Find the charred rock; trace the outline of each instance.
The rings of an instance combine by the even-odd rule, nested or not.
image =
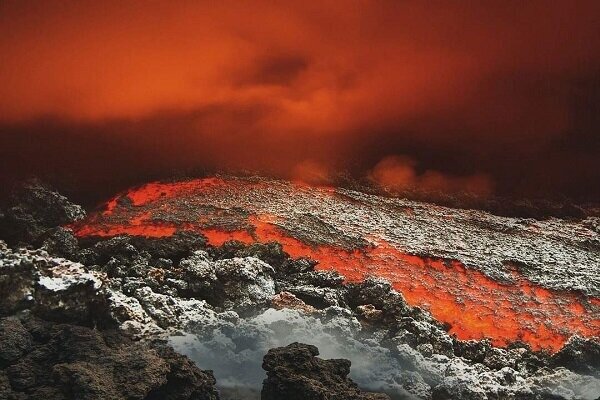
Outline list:
[[[76,325],[58,324],[29,317],[22,321],[16,318],[0,319],[0,329],[3,333],[0,337],[0,397],[7,399],[29,399],[44,398],[50,400],[57,399],[131,399],[216,400],[220,397],[214,387],[215,379],[210,371],[201,371],[186,358],[162,346],[130,341],[118,332],[108,331],[103,332]]]
[[[332,360],[324,360],[317,357],[319,350],[314,346],[297,343],[293,343],[285,347],[271,349],[264,358],[263,367],[267,372],[267,377],[263,383],[261,399],[266,400],[277,400],[281,399],[300,400],[324,399],[339,400],[362,400],[389,399],[388,395],[362,392],[355,383],[347,377],[350,372],[350,361],[342,359]]]
[[[30,244],[36,244],[41,237],[51,228],[81,220],[87,215],[81,206],[69,202],[67,198],[37,181],[33,180],[24,184],[13,193],[12,200],[0,214],[0,237],[12,245],[19,243]]]

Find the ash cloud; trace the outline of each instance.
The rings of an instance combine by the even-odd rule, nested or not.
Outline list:
[[[283,177],[315,177],[324,182],[344,170],[360,178],[391,156],[404,154],[414,160],[420,183],[434,181],[450,192],[461,190],[472,177],[487,176],[496,195],[565,197],[597,201],[600,197],[598,159],[600,155],[598,108],[600,97],[600,5],[595,1],[559,2],[488,2],[478,5],[381,2],[348,5],[328,1],[311,4],[256,2],[251,6],[225,2],[208,5],[180,2],[166,4],[74,3],[55,2],[31,3],[8,1],[0,4],[0,50],[4,56],[0,71],[3,95],[0,99],[0,183],[32,174],[54,175],[54,180],[70,182],[79,198],[105,196],[101,190],[173,175],[173,171],[245,169]],[[436,171],[434,177],[425,179],[427,171]]]

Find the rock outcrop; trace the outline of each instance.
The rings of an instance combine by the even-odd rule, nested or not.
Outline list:
[[[64,400],[71,399],[88,400],[123,399],[132,400],[136,399],[155,400],[161,399],[180,400],[219,400],[215,386],[215,379],[210,371],[201,371],[187,358],[164,346],[132,341],[115,331],[101,331],[71,324],[59,324],[45,321],[32,317],[0,319],[0,398],[11,400],[31,399]]]
[[[31,181],[24,184],[13,194],[11,202],[4,210],[0,210],[0,237],[12,245],[21,242],[28,243],[37,242],[53,228],[83,219],[86,215],[83,208],[70,202],[67,198],[37,181]]]
[[[325,360],[318,358],[319,352],[315,346],[298,343],[293,343],[285,347],[271,349],[264,358],[263,367],[267,372],[267,377],[263,383],[263,388],[261,396],[261,400],[278,400],[282,399],[295,400],[319,400],[323,399],[338,400],[390,400],[389,395],[363,392],[358,387],[348,376],[351,364],[349,360],[341,359]]]

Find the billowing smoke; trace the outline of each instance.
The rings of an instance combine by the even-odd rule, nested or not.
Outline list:
[[[174,2],[159,4],[106,2],[21,2],[8,0],[0,3],[0,86],[0,184],[32,174],[72,184],[75,199],[105,197],[112,191],[144,180],[205,171],[247,171],[325,183],[343,170],[362,178],[389,155],[406,155],[415,162],[415,183],[452,192],[473,188],[498,194],[520,196],[565,195],[594,200],[600,198],[599,169],[600,34],[597,22],[600,12],[598,1],[554,2],[488,2],[466,6],[460,3],[364,2],[349,4],[332,1],[284,3],[258,2],[251,4]]]
[[[414,160],[404,156],[391,156],[383,159],[370,171],[370,178],[379,185],[392,191],[401,192],[409,190],[417,190],[448,193],[471,193],[481,196],[487,196],[493,193],[493,184],[488,176],[482,174],[478,174],[461,177],[452,176],[433,170],[427,170],[419,175],[415,168],[416,164]]]
[[[332,182],[333,178],[329,170],[321,163],[308,159],[295,165],[292,170],[291,177],[294,180],[311,184],[327,184]]]

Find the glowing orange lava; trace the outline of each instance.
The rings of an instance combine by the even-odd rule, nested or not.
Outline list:
[[[113,236],[119,234],[141,235],[156,237],[173,235],[180,228],[204,233],[211,245],[218,246],[229,240],[238,240],[246,243],[276,241],[293,257],[309,257],[319,261],[318,269],[339,271],[348,281],[357,282],[368,276],[377,276],[389,280],[395,289],[402,293],[409,304],[427,308],[436,319],[450,324],[452,333],[460,339],[475,339],[490,338],[495,346],[504,346],[518,340],[528,343],[534,349],[557,351],[573,334],[588,337],[600,335],[600,299],[587,297],[574,292],[548,290],[530,282],[513,270],[513,283],[498,282],[475,270],[467,268],[459,262],[405,254],[384,241],[375,241],[372,247],[350,250],[324,245],[309,245],[287,234],[277,226],[277,218],[271,215],[251,215],[246,219],[250,229],[225,229],[187,222],[179,224],[153,220],[148,211],[138,212],[135,206],[150,205],[158,199],[179,196],[194,188],[194,195],[198,195],[198,185],[226,186],[227,190],[236,190],[235,186],[219,178],[200,181],[191,181],[180,184],[150,184],[142,188],[128,192],[125,196],[133,203],[133,207],[120,209],[115,199],[108,203],[105,213],[100,213],[73,227],[78,236]],[[113,213],[124,212],[119,223],[104,220],[107,212]]]

